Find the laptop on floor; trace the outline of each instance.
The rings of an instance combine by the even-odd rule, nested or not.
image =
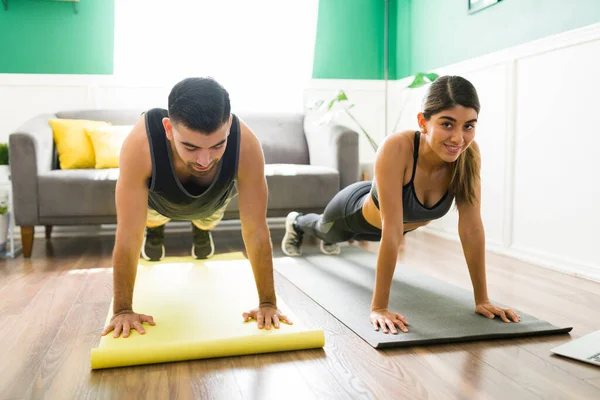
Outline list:
[[[552,353],[581,361],[595,365],[600,366],[600,330],[594,332],[551,349]]]

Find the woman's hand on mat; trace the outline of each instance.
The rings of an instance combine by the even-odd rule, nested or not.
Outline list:
[[[270,305],[264,305],[244,313],[243,314],[244,322],[247,322],[251,319],[255,319],[258,323],[258,328],[261,329],[264,327],[269,331],[273,325],[276,329],[280,329],[280,322],[284,322],[290,325],[294,324],[287,316],[283,315],[277,307]]]
[[[145,322],[153,326],[155,325],[155,323],[152,316],[142,314],[138,314],[132,311],[127,311],[116,314],[112,317],[109,324],[102,333],[102,337],[114,329],[113,335],[116,339],[122,333],[123,338],[127,338],[129,336],[131,329],[136,329],[140,335],[145,333],[142,323]]]
[[[502,308],[495,305],[488,301],[482,302],[476,305],[475,312],[480,314],[488,318],[493,319],[498,315],[503,321],[508,323],[512,321],[515,322],[520,322],[520,317],[517,313],[512,310],[508,308]]]
[[[388,334],[388,329],[394,334],[398,333],[396,326],[404,332],[409,332],[406,326],[410,324],[408,324],[405,317],[400,314],[391,312],[386,309],[381,309],[377,310],[373,310],[370,315],[370,320],[373,325],[375,330],[377,331],[381,328],[384,334]]]

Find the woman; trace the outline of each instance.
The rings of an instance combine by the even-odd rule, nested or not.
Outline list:
[[[404,131],[387,137],[378,150],[374,166],[375,178],[373,182],[358,182],[343,189],[330,202],[322,215],[290,213],[286,220],[286,232],[282,244],[283,252],[289,256],[301,256],[301,245],[304,235],[313,235],[321,240],[321,251],[327,254],[339,254],[340,250],[338,243],[350,240],[380,241],[376,270],[376,279],[371,307],[370,320],[376,330],[397,334],[397,328],[407,333],[405,317],[388,309],[389,294],[399,249],[404,247],[404,234],[445,215],[455,201],[459,216],[458,229],[474,290],[476,312],[490,318],[498,316],[505,322],[518,322],[520,318],[514,311],[496,306],[488,300],[485,271],[485,235],[480,213],[480,153],[474,138],[480,106],[476,88],[467,80],[458,76],[442,76],[432,83],[424,100],[423,111],[418,114],[419,131]]]

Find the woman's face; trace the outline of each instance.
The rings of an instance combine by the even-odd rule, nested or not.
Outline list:
[[[467,149],[474,139],[475,135],[475,130],[478,116],[476,110],[472,108],[467,108],[459,105],[452,108],[444,110],[431,116],[430,120],[426,120],[423,114],[419,112],[418,119],[419,124],[422,133],[426,134],[426,140],[430,147],[442,160],[450,163],[456,161],[461,153]]]

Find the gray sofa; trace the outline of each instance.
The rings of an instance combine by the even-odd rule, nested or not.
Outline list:
[[[140,116],[142,110],[81,110],[60,112],[35,116],[9,135],[10,162],[15,222],[21,229],[23,253],[26,258],[32,254],[34,226],[46,226],[46,237],[50,238],[53,225],[116,224],[115,188],[119,173],[119,169],[94,169],[60,170],[51,128],[47,120],[53,118],[85,119],[109,121],[114,125],[133,125]],[[278,114],[254,114],[250,115],[239,115],[257,135],[262,144],[266,163],[265,173],[269,189],[268,217],[282,217],[292,210],[304,212],[321,212],[332,197],[341,189],[359,179],[358,133],[340,125],[317,125],[307,123],[304,115]],[[237,196],[230,204],[225,214],[224,219],[239,219]]]

